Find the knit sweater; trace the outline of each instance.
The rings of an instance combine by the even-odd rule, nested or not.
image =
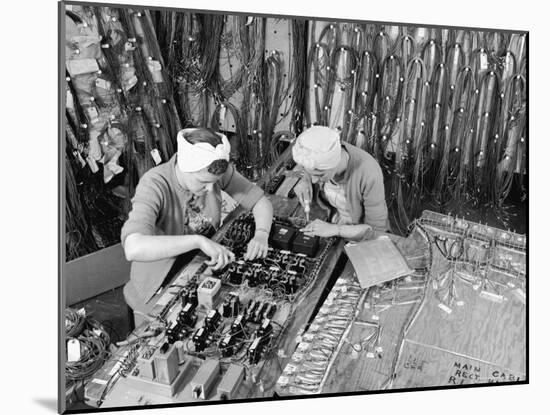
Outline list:
[[[376,160],[368,153],[348,143],[343,142],[342,145],[349,154],[348,164],[342,182],[345,184],[347,201],[349,205],[349,210],[353,224],[368,224],[376,231],[383,232],[389,230],[388,213],[385,197],[383,174],[381,168]],[[319,201],[319,186],[316,182],[314,185],[314,193]]]

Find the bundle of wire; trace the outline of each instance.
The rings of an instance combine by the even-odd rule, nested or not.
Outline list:
[[[75,339],[79,342],[80,348],[80,357],[75,361],[66,361],[65,368],[65,372],[67,380],[76,381],[85,380],[94,374],[103,364],[108,358],[110,353],[108,349],[110,342],[110,337],[101,324],[93,319],[85,318],[72,309],[66,309],[65,313],[66,319],[66,330],[67,342]]]

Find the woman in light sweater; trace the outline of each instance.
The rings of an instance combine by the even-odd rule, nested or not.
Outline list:
[[[306,234],[327,237],[336,236],[355,241],[370,239],[377,234],[389,230],[388,215],[384,192],[384,186],[382,170],[376,160],[368,153],[350,144],[340,141],[339,132],[324,126],[313,126],[299,135],[292,149],[293,158],[303,173],[303,178],[294,189],[298,199],[307,212],[311,202],[315,201],[322,206],[328,205],[332,212],[330,223],[316,219],[301,230]]]

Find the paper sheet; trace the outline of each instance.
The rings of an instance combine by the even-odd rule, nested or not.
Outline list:
[[[382,236],[376,239],[357,243],[349,243],[345,246],[345,250],[355,270],[357,277],[362,288],[366,288],[410,274],[414,271],[409,267],[405,259],[388,236]]]

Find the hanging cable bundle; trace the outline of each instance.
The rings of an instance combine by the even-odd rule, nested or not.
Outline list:
[[[516,75],[510,80],[506,89],[505,97],[501,109],[501,118],[500,116],[501,129],[495,143],[495,149],[498,156],[496,167],[496,176],[493,201],[497,207],[502,207],[503,202],[510,192],[513,176],[517,163],[517,154],[518,142],[525,142],[525,137],[522,136],[525,130],[526,122],[526,79],[521,75]]]
[[[488,199],[490,194],[489,191],[490,184],[486,178],[491,176],[488,170],[494,167],[487,164],[488,145],[490,137],[496,129],[496,121],[499,114],[498,107],[499,78],[494,71],[491,71],[482,78],[480,88],[475,91],[478,102],[476,116],[474,146],[475,166],[472,166],[471,173],[476,180],[475,187],[471,192],[476,195],[478,199]]]
[[[425,65],[426,65],[427,77],[428,80],[432,80],[435,71],[437,66],[442,62],[442,56],[441,49],[439,45],[435,39],[430,39],[425,45],[422,50],[422,59]]]
[[[291,23],[292,29],[292,53],[293,75],[292,82],[293,90],[291,102],[291,129],[296,133],[300,132],[304,123],[303,118],[303,113],[302,108],[305,108],[306,101],[307,81],[307,29],[305,20],[293,19]]]
[[[472,52],[478,49],[481,42],[479,38],[478,33],[474,31],[464,30],[458,30],[456,33],[455,42],[461,45],[464,56],[464,61],[466,65],[472,65],[471,58]]]
[[[341,46],[334,51],[331,61],[329,76],[329,84],[333,85],[330,100],[325,101],[326,106],[328,106],[327,115],[328,125],[332,128],[341,129],[341,138],[346,139],[348,134],[350,121],[352,117],[352,112],[351,108],[352,104],[355,75],[357,68],[357,59],[354,50],[347,46]],[[331,107],[334,101],[338,102],[338,108]]]
[[[452,114],[452,122],[449,122],[451,133],[451,147],[450,151],[446,185],[453,195],[456,200],[460,195],[465,189],[461,186],[464,172],[461,161],[464,150],[463,148],[472,137],[470,128],[473,110],[472,99],[474,89],[475,81],[471,68],[466,66],[459,72],[453,93],[451,106],[449,114]]]
[[[376,125],[375,126],[377,117],[374,113],[374,102],[376,94],[378,65],[374,56],[371,52],[367,51],[362,53],[356,80],[354,116],[352,118],[353,122],[347,139],[352,143],[372,154],[377,154],[378,150],[376,147],[377,142]],[[360,143],[359,140],[367,140]]]
[[[436,170],[441,159],[444,154],[441,137],[444,137],[448,128],[445,131],[446,119],[446,114],[449,85],[448,84],[448,74],[446,66],[441,62],[436,68],[431,79],[431,92],[427,118],[430,120],[428,132],[429,138],[429,154],[430,164]]]
[[[311,68],[309,83],[313,88],[313,96],[314,106],[311,105],[311,99],[307,100],[306,113],[306,120],[308,125],[316,124],[327,125],[326,111],[324,107],[329,91],[329,72],[328,70],[330,59],[326,45],[315,43],[310,50],[309,63],[308,67]]]
[[[373,53],[378,63],[383,64],[388,56],[390,52],[391,44],[391,40],[387,33],[381,31],[374,37],[373,44]]]
[[[380,151],[379,160],[383,161],[389,156],[388,152],[393,149],[389,145],[394,141],[394,137],[398,137],[400,133],[401,121],[400,116],[402,109],[402,102],[404,75],[404,70],[402,62],[400,58],[390,54],[382,64],[381,76],[378,84],[377,103],[377,107],[379,114],[379,123]]]

